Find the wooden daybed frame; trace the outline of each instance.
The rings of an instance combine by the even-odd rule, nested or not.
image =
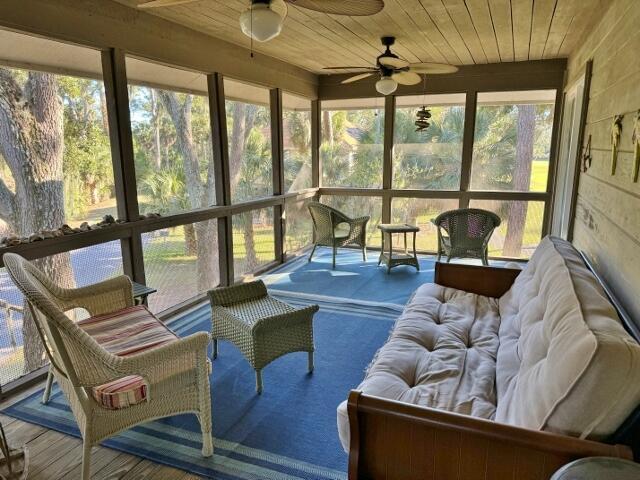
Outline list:
[[[353,390],[347,402],[351,435],[348,470],[350,480],[547,480],[561,466],[573,460],[588,456],[611,456],[632,459],[632,449],[626,445],[600,443],[547,432],[532,430],[435,409],[369,396]],[[491,297],[499,297],[509,289],[521,270],[454,264],[436,263],[435,283]],[[614,436],[614,443],[624,441],[630,445],[629,430],[637,440],[637,411],[624,426],[625,435]],[[612,296],[610,290],[603,285],[607,294],[631,333],[637,339],[638,330]],[[586,266],[592,267],[585,258]]]

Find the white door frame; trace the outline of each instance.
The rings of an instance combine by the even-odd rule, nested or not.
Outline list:
[[[581,152],[581,135],[583,128],[582,123],[585,117],[583,111],[586,107],[585,94],[586,72],[565,91],[564,105],[558,162],[558,166],[556,170],[556,188],[554,196],[553,213],[551,229],[552,234],[565,239],[570,239],[571,233],[572,217],[574,209],[573,204],[577,187],[576,176],[580,174],[577,163]]]

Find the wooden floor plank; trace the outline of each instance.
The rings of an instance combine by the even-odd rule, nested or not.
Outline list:
[[[93,449],[91,457],[91,471],[95,474],[112,463],[122,453],[112,449],[104,447],[98,447]],[[75,449],[67,454],[71,457],[73,457],[73,461],[69,465],[70,468],[67,471],[63,472],[61,478],[78,479],[81,475],[81,468],[82,446],[80,445]]]
[[[30,453],[30,465],[29,480],[74,480],[81,477],[82,442],[80,439],[67,435],[5,415],[0,414],[0,419],[11,445],[16,446],[27,445]],[[92,480],[200,480],[198,476],[108,448],[100,446],[92,450]],[[27,397],[42,388],[44,384],[39,384],[1,402],[0,409],[5,408]]]
[[[92,480],[119,480],[139,463],[144,460],[140,458],[132,455],[121,453],[113,459],[110,463],[101,469],[93,473]]]

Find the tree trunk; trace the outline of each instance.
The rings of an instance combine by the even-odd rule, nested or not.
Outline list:
[[[108,118],[108,114],[106,102],[106,97],[104,89],[101,84],[98,89],[100,97],[101,114],[102,128],[104,132],[107,136],[109,135]]]
[[[242,169],[243,159],[247,140],[255,122],[256,107],[241,102],[233,102],[233,125],[231,133],[230,148],[229,154],[231,186],[231,191],[237,191],[239,181]],[[245,240],[245,245],[247,268],[247,272],[251,272],[258,264],[254,243],[253,232],[252,212],[248,212],[242,215]]]
[[[64,140],[62,103],[59,97],[57,80],[54,75],[30,71],[23,89],[10,71],[0,68],[0,151],[10,170],[15,183],[15,194],[7,193],[6,185],[1,181],[0,193],[13,209],[13,214],[3,218],[17,235],[26,236],[44,229],[52,230],[60,227],[65,221],[64,204],[63,161]],[[75,284],[68,253],[39,260],[40,268],[59,285],[71,288]],[[27,312],[23,324],[25,372],[30,371],[42,365],[42,347],[36,334],[34,323]]]
[[[160,105],[158,102],[156,94],[155,89],[151,89],[151,101],[152,119],[154,135],[154,163],[157,169],[162,168],[162,160],[160,128]]]
[[[246,143],[251,130],[253,128],[254,116],[251,111],[251,106],[241,102],[233,102],[232,114],[233,124],[229,146],[230,180],[232,192],[236,190],[238,185]]]
[[[218,246],[217,227],[217,219],[196,223],[195,230],[197,238],[197,251],[198,259],[197,266],[198,288],[198,292],[205,292],[219,284]]]
[[[322,132],[322,142],[324,143],[326,142],[333,146],[333,127],[332,123],[331,112],[325,109],[322,114],[323,118],[322,121],[323,125]]]
[[[535,129],[535,105],[518,105],[516,156],[516,163],[513,178],[513,186],[515,191],[528,191],[530,186]],[[528,204],[524,201],[512,201],[507,216],[507,230],[504,243],[503,254],[509,257],[520,257],[525,229]]]
[[[246,212],[242,214],[242,218],[244,238],[245,253],[246,273],[250,273],[257,269],[259,262],[256,254],[253,224],[253,212]]]
[[[185,240],[185,254],[188,256],[195,256],[198,254],[197,243],[198,240],[196,236],[196,232],[193,224],[184,224],[183,228]]]

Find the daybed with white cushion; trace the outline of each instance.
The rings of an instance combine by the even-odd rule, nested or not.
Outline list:
[[[395,326],[386,344],[379,350],[362,383],[338,409],[338,428],[343,447],[350,453],[349,468],[350,479],[495,479],[508,478],[546,479],[563,463],[584,456],[601,455],[631,457],[631,448],[602,441],[622,442],[621,424],[634,435],[633,412],[640,403],[640,345],[625,329],[605,290],[570,243],[549,236],[542,241],[524,270],[437,264],[436,283],[422,285],[413,296]]]

